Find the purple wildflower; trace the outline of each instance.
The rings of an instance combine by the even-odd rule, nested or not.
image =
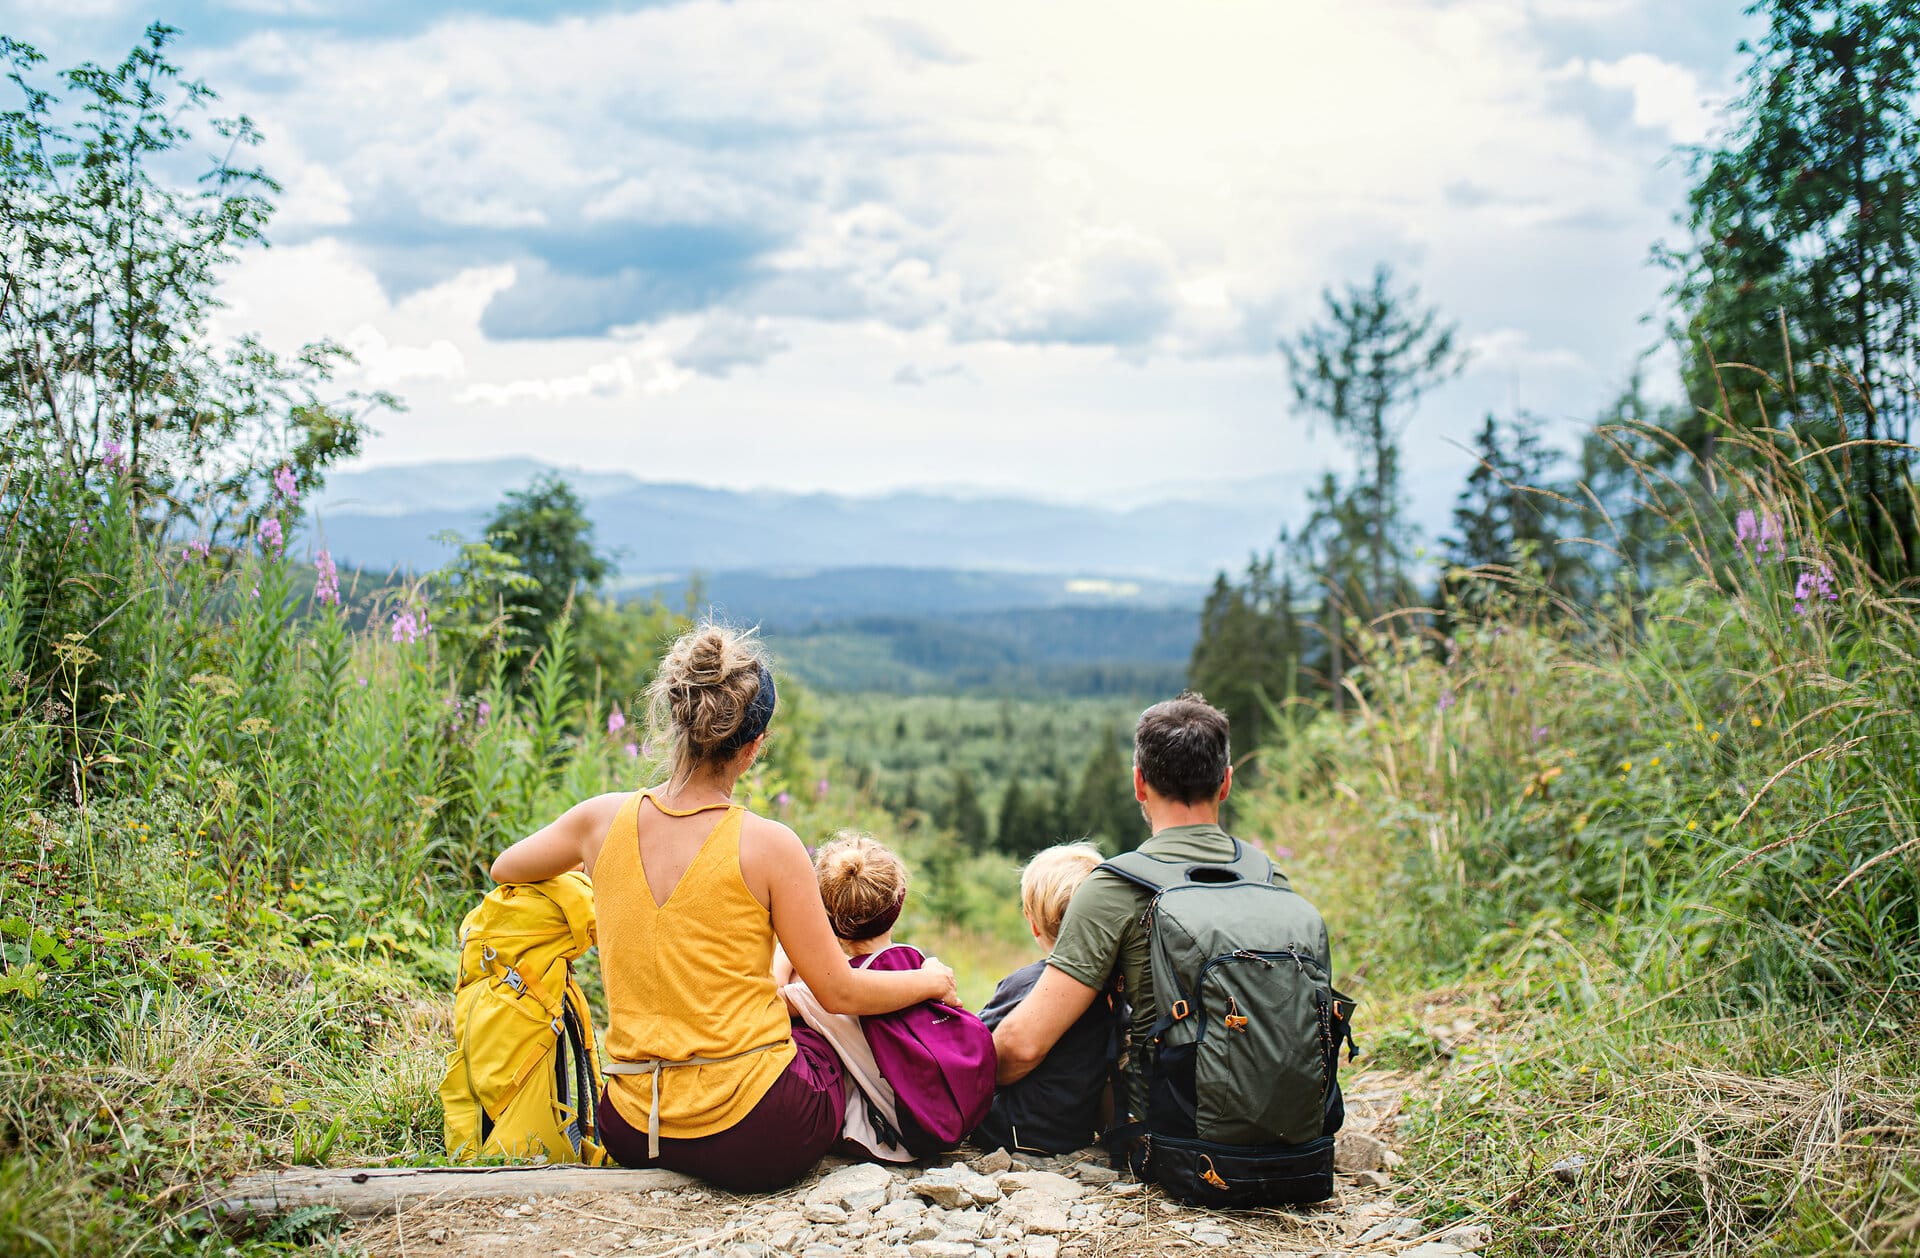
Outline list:
[[[272,481],[276,492],[285,502],[290,507],[298,505],[299,495],[295,474],[289,466],[284,464],[273,473]]]
[[[120,442],[110,438],[104,443],[102,461],[103,466],[109,473],[118,473],[126,467],[126,460],[124,448]]]
[[[606,723],[607,732],[609,736],[618,734],[627,724],[626,718],[617,705],[610,710]]]
[[[188,560],[204,560],[209,556],[210,550],[209,543],[203,539],[196,539],[185,546],[183,553],[183,557]]]
[[[638,745],[632,742],[629,742],[624,745],[624,751],[628,758],[633,759],[637,759],[641,753]]]
[[[822,776],[817,781],[815,785],[814,794],[816,801],[823,801],[827,798],[830,788],[829,778]]]
[[[341,603],[336,564],[331,559],[329,551],[321,550],[315,557],[314,564],[317,574],[315,593],[315,601],[324,605],[337,606]]]
[[[1443,712],[1453,707],[1456,701],[1454,692],[1450,689],[1444,689],[1441,694],[1438,701],[1438,709]]]
[[[78,521],[77,527],[79,535],[83,538],[90,536],[92,529],[89,519],[83,518]]]
[[[257,537],[263,548],[271,550],[276,556],[282,552],[285,540],[283,527],[277,517],[269,517],[258,526]]]
[[[1273,856],[1277,859],[1283,860],[1292,859],[1295,853],[1290,847],[1282,845],[1276,846],[1273,850]]]
[[[1773,553],[1777,562],[1785,559],[1784,529],[1778,517],[1770,512],[1756,513],[1749,509],[1744,509],[1736,515],[1736,545],[1744,551],[1749,544],[1753,544],[1755,557]]]
[[[431,631],[424,608],[417,612],[410,607],[395,612],[392,619],[391,640],[397,644],[409,645],[414,644]]]
[[[1549,732],[1547,726],[1543,725],[1538,725],[1533,728],[1532,732],[1533,740],[1537,742],[1544,740]]]
[[[774,802],[776,808],[783,811],[790,807],[792,801],[790,792],[783,790],[776,795]]]
[[[1823,563],[1800,573],[1796,581],[1794,592],[1796,615],[1807,615],[1807,603],[1815,600],[1838,601],[1838,596],[1833,585],[1833,573],[1829,566]]]
[[[357,678],[357,684],[363,688],[369,686],[369,679],[363,676]]]
[[[476,727],[485,728],[490,717],[492,707],[489,701],[482,699],[477,701],[475,709],[476,715]]]

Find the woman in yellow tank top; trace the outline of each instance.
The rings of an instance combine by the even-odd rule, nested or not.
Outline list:
[[[590,798],[500,855],[490,870],[496,882],[531,882],[583,866],[595,884],[598,942],[608,1003],[606,1050],[609,1081],[596,1113],[599,1136],[613,1158],[625,1166],[662,1166],[694,1174],[736,1192],[782,1187],[806,1172],[840,1137],[845,1088],[840,1062],[825,1038],[790,1019],[771,972],[776,940],[817,999],[833,1013],[885,1013],[930,999],[958,1003],[951,970],[930,958],[919,971],[877,972],[849,968],[831,930],[808,854],[793,830],[733,803],[733,788],[762,747],[776,701],[773,681],[758,641],[709,624],[682,636],[663,661],[649,692],[655,724],[671,744],[669,780],[648,790]]]

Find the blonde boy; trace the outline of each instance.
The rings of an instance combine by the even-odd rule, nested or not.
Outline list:
[[[1059,1040],[1038,1066],[1020,1081],[997,1089],[990,1115],[970,1137],[978,1145],[1039,1153],[1066,1153],[1096,1142],[1103,1130],[1107,1088],[1121,1040],[1125,1008],[1112,993],[1104,993]],[[1074,891],[1105,858],[1091,843],[1081,842],[1048,847],[1029,860],[1021,879],[1022,910],[1033,936],[1043,949],[1052,950]],[[998,1025],[1030,992],[1047,966],[1042,958],[1002,980],[980,1017],[990,1028]]]

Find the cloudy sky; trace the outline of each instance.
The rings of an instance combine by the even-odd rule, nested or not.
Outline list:
[[[899,485],[988,485],[1082,500],[1133,498],[1156,486],[1311,472],[1343,463],[1329,435],[1291,414],[1276,339],[1314,315],[1319,290],[1389,261],[1459,324],[1475,360],[1463,380],[1427,401],[1411,426],[1409,462],[1423,517],[1442,515],[1467,462],[1456,448],[1488,409],[1528,408],[1571,429],[1617,391],[1655,335],[1663,277],[1645,261],[1680,207],[1685,176],[1673,148],[1707,138],[1738,71],[1736,44],[1748,28],[1736,0],[1272,0],[1257,2],[880,4],[849,0],[635,3],[382,0],[11,0],[7,28],[65,63],[122,52],[154,17],[181,27],[176,56],[267,134],[262,161],[286,185],[273,240],[231,277],[229,323],[285,345],[331,335],[360,355],[353,382],[399,391],[411,409],[383,418],[364,464],[518,454],[662,479],[868,492]]]

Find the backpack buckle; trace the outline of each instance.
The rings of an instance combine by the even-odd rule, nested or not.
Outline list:
[[[564,1037],[564,1029],[562,1021],[559,1017],[553,1017],[550,1022],[550,1028],[557,1037]]]
[[[526,991],[526,982],[516,968],[510,966],[504,971],[503,981],[518,994],[524,995]]]
[[[1191,1011],[1187,1001],[1183,999],[1175,1001],[1170,1012],[1176,1021],[1182,1020],[1189,1016]]]
[[[1249,1024],[1249,1019],[1238,1012],[1237,1003],[1230,994],[1228,1011],[1224,1018],[1225,1026],[1230,1030],[1245,1032]]]

